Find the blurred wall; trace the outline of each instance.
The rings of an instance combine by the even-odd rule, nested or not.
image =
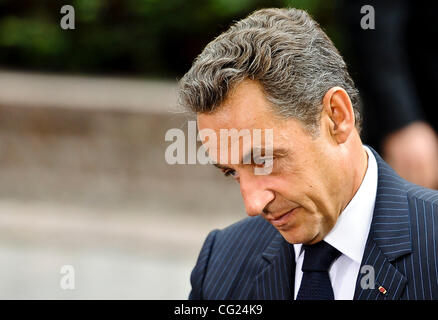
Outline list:
[[[188,279],[202,241],[211,229],[225,226],[243,217],[238,188],[210,167],[198,165],[168,165],[164,160],[165,149],[170,144],[164,141],[165,132],[171,128],[185,128],[187,117],[175,110],[175,83],[102,78],[74,77],[6,72],[0,70],[0,87],[9,89],[0,95],[0,212],[1,264],[0,298],[186,298],[189,288]],[[76,290],[60,290],[60,269],[64,265],[74,265],[76,272]]]

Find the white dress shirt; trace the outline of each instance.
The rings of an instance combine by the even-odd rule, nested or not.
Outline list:
[[[370,149],[365,146],[364,147],[368,155],[368,164],[366,173],[360,187],[350,202],[340,215],[334,227],[326,236],[323,240],[341,252],[340,256],[332,265],[329,270],[329,275],[333,288],[335,300],[352,300],[354,296],[356,281],[360,270],[360,266],[369,232],[374,209],[377,187],[378,171],[376,159]],[[294,299],[296,299],[300,286],[303,274],[302,267],[304,256],[304,250],[302,250],[302,244],[294,244],[296,266],[295,275],[295,288]]]

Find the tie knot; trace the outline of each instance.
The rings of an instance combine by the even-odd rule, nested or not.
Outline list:
[[[327,271],[333,262],[340,256],[341,252],[336,249],[326,242],[325,241],[321,241],[313,245],[303,245],[305,252],[304,260],[303,262],[302,271]]]

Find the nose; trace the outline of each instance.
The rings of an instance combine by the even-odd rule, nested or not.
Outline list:
[[[240,181],[240,188],[244,203],[246,211],[249,216],[256,216],[262,213],[265,208],[275,197],[274,193],[264,187],[265,184],[256,176],[246,176],[244,178],[241,174]]]

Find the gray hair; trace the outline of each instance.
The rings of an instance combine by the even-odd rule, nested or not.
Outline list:
[[[319,132],[319,122],[322,109],[322,100],[326,92],[334,86],[341,86],[348,94],[353,106],[357,128],[360,133],[361,122],[358,92],[348,72],[346,64],[334,45],[318,24],[305,11],[296,9],[282,9],[271,8],[256,11],[243,20],[237,22],[207,45],[203,51],[195,60],[191,68],[179,82],[179,104],[196,113],[205,113],[212,112],[226,99],[229,92],[244,79],[256,80],[261,84],[267,99],[278,114],[286,118],[292,117],[300,120],[311,133]]]

